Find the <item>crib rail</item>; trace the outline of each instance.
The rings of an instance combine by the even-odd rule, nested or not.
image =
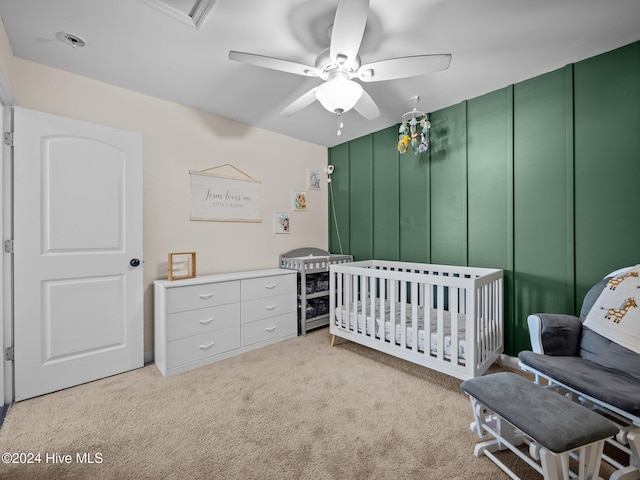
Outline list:
[[[503,348],[503,319],[502,270],[492,269],[371,260],[330,266],[330,333],[463,379],[479,376],[498,358]]]

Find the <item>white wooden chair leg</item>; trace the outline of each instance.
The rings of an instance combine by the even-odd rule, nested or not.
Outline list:
[[[616,471],[610,476],[610,480],[640,480],[640,428],[629,431],[626,436],[631,453],[630,456],[630,465],[627,467]]]

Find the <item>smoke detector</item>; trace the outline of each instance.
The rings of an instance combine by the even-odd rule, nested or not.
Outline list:
[[[61,42],[74,48],[86,46],[86,41],[80,37],[76,35],[66,32],[57,32],[55,36]]]

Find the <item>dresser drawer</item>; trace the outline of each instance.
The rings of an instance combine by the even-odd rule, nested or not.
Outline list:
[[[275,316],[295,311],[296,307],[296,293],[289,293],[283,295],[261,298],[244,302],[242,306],[242,322],[244,323]]]
[[[168,368],[172,368],[232,350],[237,349],[241,346],[239,325],[226,328],[168,342],[168,349],[167,353],[168,361]]]
[[[269,276],[257,278],[245,279],[242,282],[242,295],[243,301],[294,292],[295,294],[296,286],[296,273],[283,275]]]
[[[240,303],[228,304],[200,309],[174,313],[167,316],[167,340],[170,341],[211,331],[218,330],[239,324],[240,320]]]
[[[295,312],[292,312],[281,315],[243,324],[242,328],[243,346],[249,345],[275,338],[287,335],[295,335],[297,332],[297,318]]]
[[[231,303],[240,302],[240,281],[234,281],[185,286],[172,288],[167,289],[166,300],[166,309],[167,313],[172,313]]]

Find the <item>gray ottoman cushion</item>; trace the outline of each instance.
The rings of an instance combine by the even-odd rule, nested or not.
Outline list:
[[[561,453],[611,437],[618,432],[617,426],[600,415],[560,395],[533,383],[515,373],[503,372],[462,381],[461,389],[523,432],[554,453]]]

